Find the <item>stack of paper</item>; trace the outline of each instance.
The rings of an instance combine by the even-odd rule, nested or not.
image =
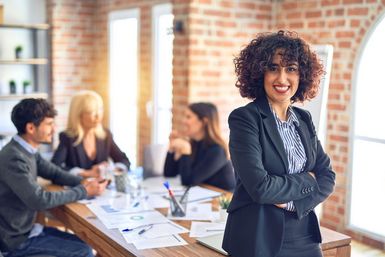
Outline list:
[[[189,231],[183,227],[178,225],[171,221],[168,221],[163,223],[151,223],[145,226],[140,226],[130,230],[129,232],[127,228],[119,228],[120,232],[128,243],[133,243],[137,249],[144,249],[175,246],[181,245],[185,245],[188,243],[182,239],[178,234],[182,233],[186,233]]]
[[[218,220],[219,216],[219,212],[213,212],[211,203],[200,203],[209,201],[213,198],[220,196],[221,193],[198,186],[193,187],[189,189],[187,209],[185,217],[173,217],[168,214],[169,220],[153,208],[162,208],[169,207],[168,193],[163,184],[167,179],[173,191],[176,196],[181,195],[185,192],[186,188],[181,186],[179,177],[173,179],[159,178],[152,178],[145,180],[142,188],[143,190],[140,196],[133,199],[128,195],[110,190],[106,190],[104,194],[93,199],[83,201],[88,207],[101,221],[108,229],[118,229],[126,241],[135,245],[137,249],[144,249],[184,245],[188,244],[178,234],[190,232],[187,229],[173,222],[169,219],[190,220]],[[212,223],[192,222],[190,237],[197,237],[215,234],[224,230],[224,224],[216,223]]]
[[[128,243],[132,243],[139,249],[143,249],[174,246],[188,244],[177,234],[190,232],[187,229],[169,220],[159,212],[154,210],[150,210],[134,212],[129,212],[128,209],[122,209],[118,210],[111,207],[111,206],[104,203],[92,203],[87,206],[97,216],[106,227],[110,229],[117,228]]]

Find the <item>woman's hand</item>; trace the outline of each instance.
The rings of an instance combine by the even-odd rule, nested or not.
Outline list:
[[[285,203],[281,204],[275,204],[276,207],[284,209],[287,207],[287,204]]]
[[[179,138],[172,140],[172,142],[170,142],[170,149],[173,149],[174,155],[174,160],[178,160],[182,155],[190,155],[192,150],[191,149],[191,145],[189,141],[185,139]]]
[[[174,130],[170,133],[169,138],[169,152],[174,153],[176,149],[175,149],[173,141],[178,138],[179,134],[180,133],[176,130]]]
[[[108,180],[101,180],[90,178],[82,180],[81,184],[84,186],[87,192],[87,196],[95,196],[99,195],[103,193],[105,189],[108,184]]]
[[[169,136],[169,140],[171,143],[171,141],[180,137],[179,132],[176,130],[172,130],[172,131]]]
[[[316,178],[315,173],[313,172],[308,172],[310,176],[311,175],[315,180]]]

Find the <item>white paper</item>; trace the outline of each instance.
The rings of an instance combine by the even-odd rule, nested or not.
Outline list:
[[[167,218],[174,220],[208,220],[212,221],[214,220],[218,220],[219,216],[219,212],[213,212],[212,209],[211,203],[198,204],[194,203],[192,204],[187,204],[187,211],[186,216],[182,217],[177,217],[171,216],[170,209],[169,209]]]
[[[156,194],[150,194],[148,199],[147,201],[149,206],[153,208],[169,208],[170,206],[170,204],[168,199],[166,199],[160,195]]]
[[[178,235],[173,235],[169,236],[161,237],[150,239],[146,239],[134,242],[135,247],[139,250],[154,248],[161,248],[175,246],[187,245],[187,242],[184,240]]]
[[[221,193],[208,189],[199,186],[195,186],[190,189],[188,193],[188,203],[195,202],[207,201],[211,201],[213,198],[218,197],[222,194]]]
[[[126,213],[130,213],[144,211],[153,210],[153,207],[150,206],[148,202],[148,197],[142,198],[138,198],[135,200],[131,199],[128,195],[126,195],[116,198],[112,198],[108,200],[98,200],[88,203],[88,207],[94,212],[96,216],[103,216],[113,214]]]
[[[159,237],[168,236],[175,234],[185,233],[189,232],[189,230],[171,221],[167,221],[169,222],[163,223],[152,224],[152,227],[145,232],[141,234],[138,233],[143,229],[147,229],[149,227],[140,227],[127,232],[122,231],[122,229],[118,229],[128,243],[132,243],[139,240],[147,239],[151,239]]]
[[[181,184],[180,178],[179,176],[170,178],[166,178],[166,177],[161,176],[159,177],[153,177],[145,179],[142,184],[142,187],[147,193],[152,194],[157,194],[164,195],[168,194],[167,190],[164,186],[163,183],[168,180],[171,189],[175,192],[173,193],[179,192],[183,192],[184,188]]]
[[[143,225],[155,223],[166,222],[169,220],[163,216],[160,212],[156,211],[145,211],[133,213],[124,212],[112,213],[108,214],[100,213],[100,207],[93,208],[96,206],[92,204],[88,206],[95,214],[107,228],[111,229],[112,228],[131,228]]]
[[[217,234],[224,233],[223,232],[225,228],[225,223],[219,223],[201,222],[197,222],[193,221],[191,224],[190,232],[189,236],[192,237],[203,237]]]

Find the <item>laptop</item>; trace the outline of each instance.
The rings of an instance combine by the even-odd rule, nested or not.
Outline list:
[[[222,248],[222,243],[224,235],[224,233],[220,233],[222,234],[218,234],[210,236],[197,238],[196,240],[201,244],[222,254],[224,255],[228,255],[228,253],[224,250]]]

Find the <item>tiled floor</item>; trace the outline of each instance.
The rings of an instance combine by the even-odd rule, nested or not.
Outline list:
[[[369,246],[362,244],[356,241],[352,241],[352,252],[351,257],[385,257],[385,251],[383,251],[369,247]]]

